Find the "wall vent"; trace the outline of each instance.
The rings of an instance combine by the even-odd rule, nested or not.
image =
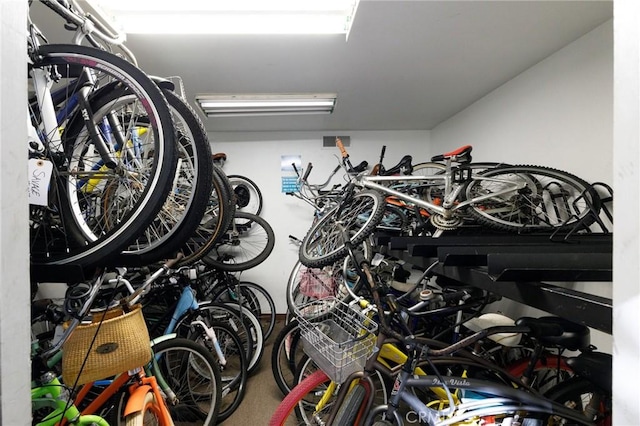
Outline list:
[[[335,144],[336,138],[341,138],[342,142],[345,147],[349,147],[350,145],[350,136],[324,136],[323,139],[323,147],[328,148],[335,148],[336,146]]]

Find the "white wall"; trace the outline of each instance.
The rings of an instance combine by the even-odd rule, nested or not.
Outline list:
[[[459,145],[470,144],[474,146],[473,157],[475,161],[502,161],[514,164],[539,164],[566,170],[591,181],[602,181],[612,184],[613,130],[613,22],[609,21],[524,72],[451,118],[432,129],[432,145],[442,151],[451,150]]]
[[[534,164],[558,168],[575,174],[590,182],[603,182],[613,186],[613,21],[609,21],[537,64],[430,131],[432,146],[444,152],[463,144],[474,145],[473,158],[477,161],[497,161],[515,164]],[[612,283],[593,283],[557,283],[562,285],[606,297],[612,298]],[[611,336],[594,330],[591,341],[602,350],[611,352]],[[498,307],[514,316],[539,312],[503,302]]]
[[[241,278],[263,285],[274,298],[279,313],[287,312],[285,294],[288,277],[297,259],[297,246],[289,241],[288,234],[303,238],[311,224],[313,209],[301,200],[286,195],[281,192],[281,174],[280,167],[282,155],[300,155],[303,166],[310,162],[314,165],[308,180],[312,183],[324,182],[338,163],[338,148],[322,148],[322,137],[333,135],[351,135],[351,146],[347,148],[354,166],[364,159],[372,165],[378,162],[382,145],[387,146],[383,164],[388,167],[395,165],[407,153],[422,161],[428,161],[429,147],[429,131],[357,132],[340,132],[330,133],[299,132],[234,134],[230,133],[210,133],[213,152],[225,152],[228,157],[223,169],[227,175],[239,174],[247,177],[257,183],[263,195],[264,204],[261,216],[265,218],[275,231],[276,243],[273,253],[263,264],[242,273]]]
[[[27,174],[27,157],[24,142],[27,135],[27,94],[26,85],[16,83],[24,80],[26,71],[26,29],[27,3],[19,1],[0,1],[0,121],[0,191],[0,277],[0,374],[0,425],[30,425],[30,355],[30,330],[28,315],[30,304],[28,229]]]
[[[613,376],[614,396],[613,403],[614,425],[637,425],[640,418],[640,394],[637,390],[637,384],[640,378],[640,335],[637,328],[640,323],[640,242],[639,237],[640,219],[640,176],[639,172],[640,162],[640,3],[636,0],[616,0],[614,4],[615,57],[614,114],[614,182],[617,194],[622,194],[615,200],[614,259],[614,319]]]

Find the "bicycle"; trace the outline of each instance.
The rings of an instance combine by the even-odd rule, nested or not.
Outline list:
[[[511,166],[497,167],[475,174],[466,166],[470,161],[471,146],[464,146],[454,151],[433,157],[433,161],[444,160],[446,164],[445,172],[426,176],[373,176],[362,174],[355,176],[350,182],[337,206],[310,228],[300,247],[299,260],[308,267],[320,267],[328,265],[345,256],[347,250],[340,234],[339,223],[349,231],[351,244],[357,245],[373,232],[383,216],[385,207],[383,195],[391,195],[430,211],[430,222],[436,229],[432,236],[437,237],[447,230],[452,230],[461,226],[466,215],[470,215],[479,223],[496,230],[514,232],[557,232],[561,230],[574,230],[578,225],[584,229],[594,221],[593,213],[599,211],[600,202],[597,194],[590,185],[581,179],[566,172],[539,166]],[[401,183],[407,186],[405,192],[392,188],[391,183]]]
[[[168,194],[177,164],[172,116],[162,92],[148,76],[129,62],[113,54],[96,48],[78,45],[84,35],[78,31],[75,45],[40,45],[43,37],[34,24],[30,22],[28,42],[30,84],[33,89],[29,104],[29,166],[31,170],[30,222],[31,260],[33,265],[79,265],[87,270],[98,264],[105,265],[128,244],[131,238],[144,230],[157,214]],[[95,36],[109,40],[109,35],[96,31]],[[79,18],[62,6],[63,13],[68,13],[70,19]],[[48,5],[59,6],[57,2],[44,2]]]
[[[191,271],[188,267],[182,267],[167,272],[167,277],[153,286],[144,296],[142,303],[146,321],[150,330],[150,335],[155,338],[175,333],[199,344],[211,354],[220,370],[221,399],[216,421],[223,421],[235,411],[244,398],[248,371],[248,362],[245,354],[244,345],[237,333],[228,325],[204,311],[200,312],[200,306],[195,297],[195,292],[191,287],[188,276]],[[128,281],[121,277],[120,281],[126,286]]]
[[[540,424],[545,419],[563,418],[578,424],[592,424],[595,417],[587,418],[581,412],[568,408],[537,393],[516,378],[483,360],[448,356],[494,333],[530,333],[535,336],[559,336],[564,332],[557,322],[529,319],[520,325],[505,327],[494,327],[480,331],[453,344],[437,349],[433,342],[412,335],[404,336],[390,328],[380,302],[379,288],[366,262],[354,262],[360,265],[370,287],[377,307],[380,330],[373,351],[374,356],[369,357],[363,370],[349,375],[340,388],[328,417],[324,416],[319,424],[372,424],[379,425],[403,424],[400,403],[406,403],[415,415],[414,420],[426,424],[480,424],[488,422],[510,424],[520,418],[528,419],[531,424]],[[381,369],[376,355],[390,338],[401,343],[407,350],[407,358],[395,380],[388,404],[372,406],[376,387],[371,375]],[[294,407],[301,403],[305,395],[329,380],[325,371],[318,370],[302,381],[285,399],[272,418],[272,424],[280,424],[292,414]],[[606,384],[607,374],[601,375],[601,379],[590,379],[586,373],[582,378],[582,386],[588,380],[595,405],[584,405],[605,419],[611,416],[606,410],[607,395],[601,392],[598,385]],[[490,379],[480,379],[455,375],[444,377],[438,372],[437,365],[455,368],[470,365],[490,374]],[[598,375],[594,365],[602,366],[604,355],[586,352],[581,365],[592,375]],[[366,319],[355,326],[357,334],[351,334],[354,343],[361,338],[362,328],[367,329],[370,319]],[[311,322],[310,334],[327,336],[326,330],[317,327],[317,323]],[[315,409],[314,416],[320,416],[322,405],[331,397],[329,389]],[[576,394],[565,391],[563,403],[569,401],[576,404]],[[314,346],[324,354],[319,356],[320,361],[329,359],[321,344]],[[334,345],[339,360],[349,353]],[[343,367],[337,363],[330,363],[327,372]],[[416,373],[418,365],[429,372],[426,376]],[[332,306],[324,306],[325,313],[331,314]],[[450,388],[462,390],[457,394],[451,393]],[[398,309],[391,303],[392,312]]]
[[[142,292],[156,279],[166,272],[178,260],[174,258],[153,274],[140,288],[118,302],[106,304],[107,310],[95,311],[92,325],[78,327],[97,299],[101,289],[106,282],[117,285],[121,279],[110,279],[105,271],[99,273],[90,286],[72,286],[68,292],[64,308],[72,317],[66,330],[45,349],[40,349],[37,339],[33,347],[33,364],[35,381],[32,390],[34,409],[45,407],[53,408],[39,417],[43,425],[56,423],[64,418],[70,424],[86,424],[97,418],[89,416],[108,403],[122,408],[115,410],[126,424],[140,424],[146,417],[153,417],[166,426],[182,419],[185,412],[189,413],[189,419],[198,418],[208,424],[215,420],[220,398],[220,375],[210,354],[199,345],[171,335],[148,344],[149,336],[139,307],[124,316],[120,311],[128,312],[129,306],[134,306]],[[50,386],[61,387],[56,374],[51,370],[62,358],[62,371],[68,386],[74,390],[78,384],[84,384],[73,402],[61,388],[57,393],[58,400],[49,397]],[[106,378],[115,375],[114,379],[106,383],[95,398],[81,412],[77,407],[83,403],[97,379]],[[123,389],[128,389],[128,398],[115,403],[109,401]],[[124,338],[130,340],[119,349],[118,339],[124,330],[128,330]],[[90,348],[94,345],[98,347],[95,356]],[[177,371],[171,365],[176,361],[180,367]],[[100,335],[101,328],[107,330]],[[129,370],[128,374],[121,371]]]
[[[209,268],[204,265],[197,266],[197,278],[194,282],[199,299],[204,300],[210,300],[214,302],[233,303],[245,306],[251,310],[259,320],[262,325],[263,336],[265,341],[271,336],[276,322],[276,314],[275,303],[269,292],[260,285],[249,281],[242,281],[230,272],[214,268]]]

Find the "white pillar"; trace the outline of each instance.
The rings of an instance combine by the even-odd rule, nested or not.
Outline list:
[[[22,0],[0,0],[0,425],[31,425],[30,382],[30,299],[28,232],[26,121],[27,103],[26,74],[26,32],[27,2]]]
[[[614,252],[613,275],[613,358],[614,390],[613,419],[616,425],[637,425],[640,418],[640,395],[637,384],[640,379],[640,333],[637,328],[640,323],[640,241],[639,237],[640,221],[640,69],[640,3],[636,0],[615,0],[614,7],[614,191]]]

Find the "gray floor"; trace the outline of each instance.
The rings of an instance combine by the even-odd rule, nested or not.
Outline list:
[[[283,397],[274,380],[271,367],[271,353],[273,341],[284,324],[284,319],[277,319],[277,323],[273,332],[266,343],[265,350],[258,369],[249,377],[247,385],[247,391],[241,404],[237,410],[225,421],[222,424],[226,426],[243,426],[247,425],[256,426],[260,426],[267,425],[271,416],[279,404]]]

